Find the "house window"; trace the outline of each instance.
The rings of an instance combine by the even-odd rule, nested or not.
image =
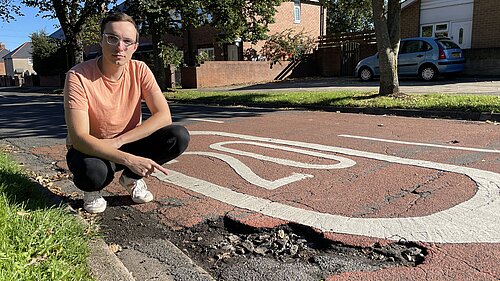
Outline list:
[[[421,33],[421,37],[433,37],[433,27],[432,25],[428,25],[426,26],[422,26]]]
[[[198,48],[198,60],[205,61],[214,61],[215,59],[214,47],[209,47],[207,48]]]
[[[300,23],[301,21],[301,11],[300,0],[294,0],[294,23]]]
[[[459,40],[458,40],[460,45],[464,44],[463,43],[464,35],[464,30],[465,29],[461,28],[459,30]]]
[[[448,23],[438,23],[440,24],[422,25],[421,28],[421,37],[435,37],[437,38],[448,37],[449,33],[448,32]]]
[[[32,57],[29,57],[28,60],[28,65],[33,65],[33,61]]]
[[[434,37],[440,38],[441,37],[448,37],[448,24],[446,23],[442,24],[436,24],[435,27],[435,32]]]

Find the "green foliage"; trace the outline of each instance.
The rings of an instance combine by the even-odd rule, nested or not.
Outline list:
[[[320,106],[347,107],[384,108],[450,111],[485,112],[500,113],[500,97],[496,96],[478,95],[440,94],[408,94],[402,98],[393,96],[384,96],[376,94],[372,92],[348,91],[315,92],[310,91],[294,92],[283,91],[255,92],[239,92],[231,91],[225,92],[221,91],[215,92],[210,92],[186,90],[179,90],[174,93],[165,93],[167,100],[185,103],[226,103],[234,105],[257,104],[265,105],[266,104],[279,105],[285,107],[297,107],[310,106],[316,108]]]
[[[0,20],[7,22],[9,22],[12,20],[14,20],[16,15],[19,16],[23,15],[20,11],[20,6],[12,2],[15,2],[11,0],[0,0]]]
[[[267,58],[273,64],[275,64],[281,60],[300,60],[306,54],[311,53],[315,46],[315,39],[302,31],[297,33],[291,29],[287,29],[283,31],[269,36],[261,50],[261,54]]]
[[[100,14],[93,14],[86,20],[85,25],[85,26],[80,34],[78,34],[78,40],[81,42],[83,46],[87,46],[95,44],[99,42],[100,38],[100,20],[102,19],[102,15]]]
[[[327,5],[327,32],[328,34],[344,32],[355,32],[365,30],[372,30],[374,26],[373,23],[371,0],[338,0],[336,1],[329,1],[324,4]]]
[[[220,42],[232,43],[237,38],[241,38],[243,41],[255,43],[259,40],[265,39],[268,31],[268,25],[274,22],[274,16],[276,12],[276,7],[285,1],[281,0],[253,1],[239,0],[209,0],[204,2],[203,9],[207,11],[211,16],[211,20],[210,24],[222,31],[219,35]]]
[[[196,57],[196,61],[197,65],[199,65],[209,60],[213,60],[210,56],[208,52],[205,51],[201,51]]]
[[[207,24],[214,27],[220,31],[218,35],[218,42],[233,43],[235,39],[239,38],[245,41],[256,42],[259,40],[264,39],[268,30],[268,24],[274,22],[274,16],[276,11],[275,7],[280,5],[284,0],[251,1],[243,0],[208,0],[204,1],[198,0],[169,1],[163,0],[130,0],[127,12],[132,15],[142,23],[142,31],[152,36],[153,44],[156,44],[155,40],[166,33],[174,35],[186,34],[185,32]],[[186,59],[192,59],[193,46],[187,46],[190,51]],[[192,63],[192,60],[186,63]]]
[[[84,33],[88,23],[92,20],[93,17],[101,17],[108,7],[116,1],[112,0],[75,0],[71,1],[61,0],[21,0],[21,3],[26,6],[38,9],[38,15],[50,18],[57,18],[64,33],[68,51],[68,59],[70,66],[72,66],[83,61],[83,46],[82,42],[85,36],[81,34]]]
[[[174,67],[178,68],[181,66],[183,60],[183,56],[182,51],[179,50],[174,44],[170,43],[166,44],[162,42],[161,42],[159,47],[160,51],[160,52],[159,56],[163,63],[163,66],[166,67],[170,64],[176,66]]]
[[[67,58],[64,46],[62,45],[60,41],[51,38],[46,35],[45,31],[39,31],[31,34],[31,41],[33,45],[32,53],[33,63],[33,67],[37,74],[42,75],[54,75],[58,74],[63,73],[68,69],[67,62]]]
[[[9,159],[4,153],[0,151],[0,280],[33,280],[46,281],[59,280],[63,281],[70,280],[91,280],[86,264],[86,260],[89,251],[88,242],[94,234],[85,225],[70,214],[60,208],[48,207],[42,196],[37,192],[38,188],[25,174],[16,163]]]

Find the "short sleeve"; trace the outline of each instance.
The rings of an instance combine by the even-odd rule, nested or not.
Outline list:
[[[139,72],[141,77],[140,82],[141,80],[141,91],[142,99],[146,99],[150,94],[157,92],[162,92],[152,72],[148,66],[143,62],[140,62],[139,68]]]
[[[64,107],[70,109],[74,109],[83,110],[87,111],[89,107],[88,100],[83,84],[80,77],[73,69],[67,72],[64,90]]]

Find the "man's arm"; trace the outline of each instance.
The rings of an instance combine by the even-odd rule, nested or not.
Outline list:
[[[90,135],[90,128],[88,115],[86,111],[66,108],[65,113],[66,123],[68,128],[68,132],[72,141],[73,147],[83,153],[101,158],[106,159],[115,163],[127,166],[129,168],[135,173],[142,176],[147,176],[152,173],[156,169],[168,174],[167,170],[152,160],[147,158],[140,157],[118,150],[124,143],[120,143],[120,140],[116,139],[99,139]],[[138,136],[144,131],[140,130],[135,136]]]
[[[171,113],[167,102],[165,98],[161,92],[154,92],[147,96],[145,100],[148,107],[152,114],[148,119],[142,122],[142,124],[118,137],[116,139],[120,147],[125,144],[130,143],[148,136],[159,129],[171,124],[172,122]]]

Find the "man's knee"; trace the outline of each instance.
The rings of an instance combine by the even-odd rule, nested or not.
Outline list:
[[[109,168],[105,162],[95,158],[88,158],[83,160],[83,165],[77,171],[73,171],[73,181],[77,188],[88,192],[101,190],[105,187],[110,184],[114,176],[114,172]]]
[[[190,141],[190,135],[187,129],[183,126],[181,126],[177,125],[176,127],[175,125],[175,134],[177,138],[177,143],[179,154],[180,154],[186,150]]]
[[[159,129],[168,137],[167,141],[173,145],[170,149],[172,153],[179,155],[183,153],[187,149],[190,139],[190,135],[188,131],[184,126],[178,125],[172,125]]]

